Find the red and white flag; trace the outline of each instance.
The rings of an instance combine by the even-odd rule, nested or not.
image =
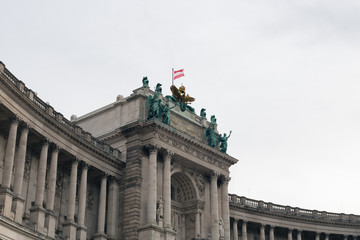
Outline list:
[[[184,69],[179,69],[181,70],[177,70],[173,72],[173,79],[175,80],[176,79],[184,76]]]

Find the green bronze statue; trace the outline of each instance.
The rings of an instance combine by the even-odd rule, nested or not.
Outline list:
[[[149,95],[146,102],[146,108],[149,108],[147,116],[147,119],[156,118],[160,116],[161,114],[161,99],[159,99],[159,93],[157,92],[155,92],[153,96]]]
[[[216,115],[211,115],[210,122],[211,125],[215,125],[217,120],[215,116]]]
[[[206,109],[202,108],[200,114],[201,117],[206,119]]]
[[[216,135],[214,130],[211,126],[211,125],[206,129],[205,136],[206,138],[209,146],[215,148],[216,146]]]
[[[142,80],[143,86],[144,87],[149,87],[149,81],[146,75],[145,78],[144,76]]]
[[[155,93],[156,91],[159,95],[162,94],[162,84],[158,83],[157,84],[155,89]]]
[[[170,110],[174,108],[176,105],[177,104],[173,105],[175,106],[169,107],[169,100],[168,98],[166,103],[162,108],[162,113],[163,115],[162,122],[169,125],[170,123]]]
[[[220,144],[220,151],[224,153],[226,153],[227,149],[227,141],[231,135],[232,131],[231,130],[228,137],[225,132],[222,136],[221,133],[218,137],[217,146],[219,142]]]

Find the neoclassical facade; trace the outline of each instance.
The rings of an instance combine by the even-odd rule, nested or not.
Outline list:
[[[0,239],[82,239],[147,239],[186,240],[195,239],[258,240],[300,240],[304,239],[323,240],[354,240],[360,237],[360,216],[330,213],[324,211],[308,210],[258,201],[228,193],[229,169],[238,160],[207,144],[205,132],[211,123],[204,117],[187,110],[183,112],[178,106],[170,110],[170,124],[165,123],[159,118],[147,119],[147,99],[155,93],[147,86],[140,87],[126,98],[118,96],[115,102],[80,117],[73,116],[70,121],[41,99],[0,62]],[[166,97],[160,94],[159,98],[166,102]]]

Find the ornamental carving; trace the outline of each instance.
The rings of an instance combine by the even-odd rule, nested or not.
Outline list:
[[[87,195],[86,202],[86,206],[88,210],[92,210],[94,202],[94,194],[92,190],[89,190],[88,194]]]
[[[60,197],[63,190],[63,173],[60,171],[57,172],[56,185],[56,189],[55,193],[56,197]]]
[[[159,133],[155,133],[155,137],[164,142],[175,147],[176,148],[185,152],[199,159],[212,164],[224,170],[227,170],[228,168],[225,164],[218,160],[198,151],[196,148],[193,148],[182,143],[164,134]]]
[[[24,173],[24,175],[23,175],[25,180],[28,181],[29,181],[30,177],[30,173],[31,161],[31,156],[28,152],[25,157]]]
[[[183,170],[187,172],[191,175],[194,180],[200,196],[201,198],[204,194],[205,186],[205,184],[206,181],[204,177],[201,173],[196,172],[195,170],[184,167],[183,166]]]

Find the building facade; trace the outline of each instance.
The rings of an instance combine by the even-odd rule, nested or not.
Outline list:
[[[253,200],[228,193],[229,167],[239,161],[226,153],[226,147],[211,146],[209,139],[212,133],[218,137],[216,121],[208,121],[205,115],[198,116],[184,105],[166,109],[167,96],[163,96],[161,89],[151,90],[146,82],[126,98],[119,96],[115,102],[78,118],[74,116],[70,121],[38,97],[20,81],[0,61],[0,239],[150,239],[183,240],[196,239],[257,240],[274,239],[355,240],[360,236],[360,216],[340,214],[296,208]],[[156,110],[162,110],[156,115]]]

